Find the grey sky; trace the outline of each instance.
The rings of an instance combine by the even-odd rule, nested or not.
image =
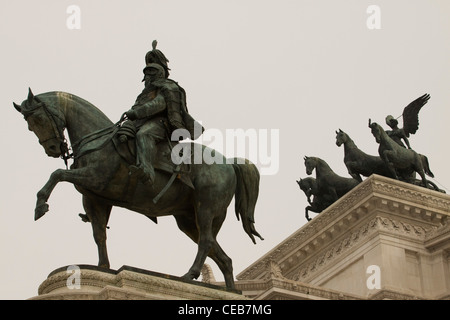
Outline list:
[[[21,103],[26,97],[29,86],[35,94],[58,90],[76,94],[97,106],[114,122],[131,106],[142,89],[141,79],[145,53],[150,50],[152,40],[158,39],[158,48],[170,59],[171,77],[186,89],[189,110],[206,128],[224,132],[228,129],[279,130],[278,174],[262,176],[256,215],[256,228],[266,239],[254,246],[235,217],[233,202],[218,238],[222,247],[233,260],[235,275],[306,223],[304,208],[308,203],[294,180],[306,176],[302,159],[304,155],[322,157],[339,175],[348,176],[343,161],[343,149],[335,146],[335,130],[340,128],[348,133],[362,150],[375,155],[378,147],[367,125],[369,118],[385,126],[384,119],[389,114],[398,117],[409,102],[426,93],[432,97],[420,113],[420,129],[410,140],[412,148],[428,157],[436,182],[450,194],[450,172],[448,168],[448,121],[450,113],[450,4],[447,0],[383,1],[350,0],[346,1],[236,1],[104,1],[18,1],[2,0],[0,4],[0,41],[2,48],[0,63],[0,102],[4,109],[0,131],[0,144],[3,151],[0,208],[1,299],[25,299],[36,295],[38,286],[53,269],[70,264],[96,264],[98,260],[90,225],[83,223],[77,215],[82,212],[81,195],[68,183],[59,183],[49,200],[50,210],[40,221],[33,222],[36,192],[44,185],[52,171],[64,166],[62,160],[48,158],[20,115],[12,108],[12,102]],[[109,223],[108,244],[111,267],[117,269],[125,265],[176,275],[183,275],[192,264],[197,246],[178,230],[173,217],[161,218],[157,226],[141,215],[115,207]],[[81,30],[69,30],[66,25],[68,5],[78,5],[81,10]],[[374,4],[381,8],[381,30],[369,30],[366,25],[368,6]],[[217,279],[223,278],[214,263],[208,259]]]

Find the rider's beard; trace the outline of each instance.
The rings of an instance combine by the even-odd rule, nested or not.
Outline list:
[[[156,89],[156,88],[151,80],[147,81],[145,83],[145,90],[147,90],[152,91]]]

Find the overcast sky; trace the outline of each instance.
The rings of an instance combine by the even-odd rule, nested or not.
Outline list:
[[[302,159],[305,155],[323,158],[337,174],[348,176],[343,160],[344,150],[335,145],[335,130],[340,128],[348,133],[363,151],[376,155],[378,146],[367,125],[369,118],[383,125],[388,114],[398,117],[409,102],[426,93],[432,98],[421,111],[419,131],[410,140],[412,148],[427,156],[437,184],[450,194],[450,174],[448,156],[450,101],[450,4],[447,0],[383,1],[379,0],[315,1],[292,0],[268,1],[161,1],[141,0],[49,1],[1,0],[0,5],[0,41],[2,49],[0,63],[0,102],[3,108],[0,135],[2,174],[0,200],[0,299],[26,299],[37,295],[37,288],[54,269],[71,264],[98,264],[97,250],[90,225],[82,222],[77,213],[83,212],[80,195],[69,182],[57,185],[49,200],[50,211],[38,221],[34,221],[36,194],[55,169],[65,167],[62,160],[47,157],[34,134],[28,131],[22,116],[15,111],[11,102],[22,103],[30,86],[35,94],[51,91],[63,91],[78,95],[96,105],[115,123],[132,104],[144,86],[141,81],[145,55],[154,39],[158,40],[158,48],[170,59],[171,77],[186,89],[189,112],[216,136],[216,146],[226,145],[226,132],[240,129],[258,132],[256,144],[266,137],[267,157],[249,154],[263,173],[255,216],[257,229],[266,239],[254,245],[235,218],[233,201],[217,240],[232,259],[235,276],[306,223],[304,212],[307,200],[295,181],[307,176]],[[172,216],[160,218],[157,225],[144,216],[115,207],[109,220],[108,245],[111,268],[118,269],[124,265],[180,276],[190,268],[196,253],[196,245],[178,229]],[[70,5],[76,5],[80,11],[79,26],[67,10]],[[218,281],[224,279],[213,262],[208,259]],[[370,5],[376,5],[380,15],[374,17],[375,11],[367,11]],[[219,150],[232,157],[230,150]]]

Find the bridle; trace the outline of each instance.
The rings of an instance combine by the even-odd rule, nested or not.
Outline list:
[[[24,116],[25,120],[40,108],[44,109],[45,113],[49,120],[53,131],[54,136],[44,140],[39,139],[39,143],[42,145],[47,141],[57,138],[60,143],[61,158],[62,158],[68,170],[68,160],[78,158],[88,153],[101,149],[109,140],[105,141],[105,143],[98,147],[93,149],[90,149],[75,156],[72,147],[70,147],[63,133],[65,128],[64,125],[65,121],[63,117],[51,111],[45,103],[34,95],[33,99],[38,102],[31,107],[21,111]],[[125,112],[118,122],[111,126],[99,130],[83,137],[78,141],[73,144],[73,146],[81,147],[83,145],[101,135],[113,132],[112,136],[117,132],[123,122],[128,119]],[[58,121],[63,124],[62,126],[58,125]],[[30,106],[29,102],[28,106]]]
[[[42,146],[47,141],[57,138],[60,143],[60,148],[61,154],[60,158],[62,158],[65,164],[66,168],[68,168],[68,160],[73,158],[73,153],[70,153],[71,149],[68,145],[67,140],[64,135],[64,125],[62,128],[58,125],[57,118],[63,123],[65,122],[60,116],[55,114],[47,107],[45,103],[35,96],[32,98],[38,102],[33,108],[32,108],[22,112],[24,116],[25,120],[33,113],[40,108],[44,109],[46,115],[50,121],[54,136],[51,137],[45,140],[40,140],[39,138],[39,142]]]

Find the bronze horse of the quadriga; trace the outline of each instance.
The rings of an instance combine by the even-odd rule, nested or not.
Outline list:
[[[306,172],[310,176],[315,169],[316,173],[316,177],[315,180],[309,179],[314,182],[316,186],[312,185],[311,191],[318,199],[320,210],[320,212],[336,201],[360,183],[359,181],[351,177],[343,177],[335,173],[331,168],[324,160],[317,157],[311,157],[305,156],[304,161]],[[302,187],[299,182],[299,186]]]
[[[327,193],[323,194],[319,192],[316,179],[312,177],[307,177],[296,181],[302,191],[305,193],[309,206],[305,207],[305,217],[309,222],[311,219],[309,216],[309,210],[316,213],[320,213],[333,203],[337,199],[334,199],[332,195]]]
[[[336,145],[340,147],[340,146],[344,145],[344,162],[347,168],[348,172],[352,177],[362,183],[361,175],[367,177],[373,174],[378,174],[384,176],[393,178],[393,177],[384,161],[378,156],[369,155],[358,148],[354,142],[347,133],[346,133],[340,129],[336,133]]]
[[[196,165],[193,161],[187,174],[192,182],[191,186],[176,179],[169,183],[173,175],[157,170],[154,185],[135,184],[135,189],[124,199],[124,190],[129,190],[130,178],[129,165],[117,151],[112,139],[105,138],[106,132],[118,125],[111,122],[98,108],[81,98],[64,92],[49,92],[34,96],[30,89],[28,97],[21,105],[14,104],[15,108],[23,114],[30,130],[35,133],[48,156],[53,157],[68,156],[68,151],[63,132],[66,128],[69,139],[72,143],[74,162],[70,169],[58,169],[52,173],[48,181],[38,193],[35,211],[35,221],[43,216],[48,210],[47,200],[58,182],[65,181],[72,183],[82,195],[83,204],[86,214],[84,218],[92,224],[94,239],[98,247],[99,266],[110,268],[106,244],[106,229],[112,206],[123,207],[142,214],[156,221],[156,217],[161,216],[173,215],[180,230],[199,245],[193,265],[183,277],[190,280],[198,277],[207,256],[211,257],[222,271],[227,288],[234,288],[232,262],[217,242],[216,237],[226,216],[227,209],[234,195],[236,215],[242,220],[244,230],[255,243],[254,235],[262,239],[254,226],[254,211],[258,196],[260,176],[256,166],[247,160],[230,161],[221,156],[224,162],[208,164],[204,162]],[[82,141],[93,140],[96,135],[102,137],[102,142],[88,152],[82,152]],[[158,201],[153,201],[167,185],[171,185]],[[202,151],[207,147],[198,145]],[[213,159],[218,159],[217,151]]]
[[[379,145],[378,151],[381,158],[385,163],[391,174],[396,179],[412,183],[416,183],[415,174],[418,173],[421,179],[419,182],[423,187],[438,190],[437,186],[431,183],[426,178],[426,174],[433,178],[434,176],[430,169],[427,157],[424,156],[411,149],[404,148],[391,138],[381,126],[375,122],[372,122],[369,118],[369,127],[376,141]]]

